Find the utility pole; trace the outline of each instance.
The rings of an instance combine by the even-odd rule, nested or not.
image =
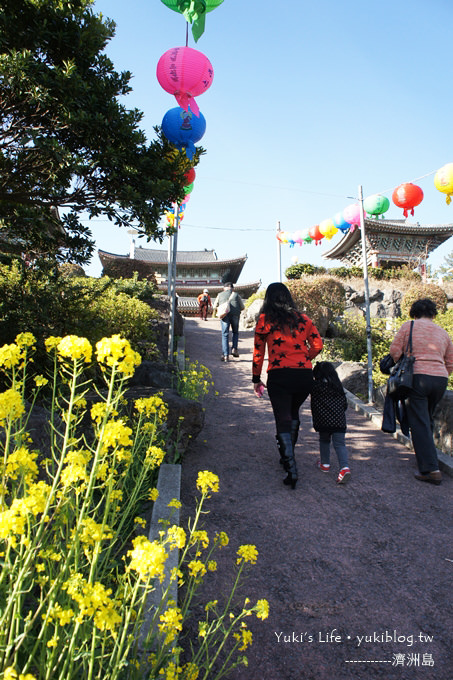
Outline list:
[[[174,218],[174,233],[172,238],[171,261],[169,258],[169,273],[171,269],[171,272],[169,290],[170,302],[170,316],[169,333],[168,358],[171,363],[174,359],[174,329],[176,309],[176,270],[177,248],[177,242],[179,223],[179,205],[175,203]]]
[[[281,243],[279,239],[277,237],[277,265],[278,281],[282,283],[282,277],[281,258]],[[280,231],[281,231],[280,226],[280,221],[277,221],[277,236]]]
[[[367,363],[368,387],[368,402],[369,404],[373,403],[373,391],[372,368],[372,344],[371,331],[370,308],[370,301],[368,281],[368,271],[366,245],[365,223],[364,216],[363,197],[362,186],[359,184],[358,193],[359,191],[360,213],[361,239],[363,268],[364,287],[365,299],[366,325],[367,351],[368,360]]]

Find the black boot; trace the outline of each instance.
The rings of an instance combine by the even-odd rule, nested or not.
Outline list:
[[[295,448],[298,438],[300,424],[300,420],[292,420],[291,423],[291,434],[293,449],[295,452]]]
[[[295,450],[295,446],[297,442],[300,424],[300,420],[291,420],[291,436],[293,448],[293,453]],[[284,456],[283,456],[279,440],[279,434],[275,435],[277,441],[277,445],[280,455],[280,459],[279,461],[283,466],[284,462]]]
[[[277,439],[280,452],[283,462],[284,469],[288,473],[286,478],[283,480],[286,485],[291,485],[292,489],[294,489],[296,485],[298,477],[291,434],[286,432],[277,434]]]

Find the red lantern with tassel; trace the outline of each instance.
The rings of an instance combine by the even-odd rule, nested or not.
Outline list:
[[[424,195],[422,189],[418,186],[411,183],[405,183],[398,186],[394,191],[392,195],[392,199],[395,205],[403,209],[404,217],[408,217],[409,210],[411,215],[414,215],[414,207],[418,205],[422,202]]]
[[[308,233],[310,237],[315,243],[315,245],[319,245],[321,241],[324,236],[320,231],[319,229],[319,225],[316,225],[309,228]]]

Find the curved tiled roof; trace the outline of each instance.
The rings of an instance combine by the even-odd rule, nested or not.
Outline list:
[[[247,255],[236,258],[224,260],[219,260],[214,250],[192,251],[181,251],[177,250],[176,264],[204,265],[208,264],[217,268],[225,265],[246,263]],[[134,249],[134,259],[152,264],[167,264],[168,260],[168,250],[147,249],[139,247]],[[129,255],[121,255],[102,250],[98,250],[99,258],[104,257],[114,259],[130,259]]]
[[[422,225],[418,223],[407,223],[406,220],[390,220],[365,218],[365,232],[367,237],[376,236],[382,237],[386,235],[394,237],[397,236],[418,236],[427,241],[431,238],[430,252],[453,235],[453,224],[444,224]],[[352,232],[348,231],[342,238],[332,249],[322,254],[322,257],[326,259],[341,259],[348,255],[346,254],[355,247],[361,238],[361,232],[359,227]]]

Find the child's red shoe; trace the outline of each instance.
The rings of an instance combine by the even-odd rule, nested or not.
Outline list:
[[[340,471],[337,478],[337,484],[343,484],[347,482],[350,479],[351,475],[350,469],[347,467],[343,467]]]

